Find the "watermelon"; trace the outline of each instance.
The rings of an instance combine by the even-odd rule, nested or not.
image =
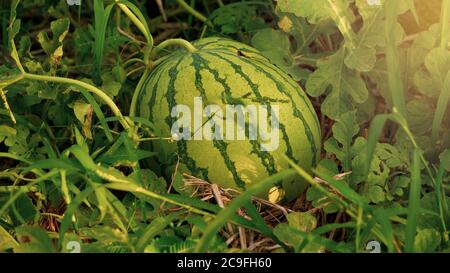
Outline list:
[[[212,37],[193,42],[196,51],[177,50],[164,57],[163,61],[156,66],[146,80],[139,94],[136,111],[142,117],[149,119],[159,131],[163,139],[150,142],[151,148],[158,153],[159,164],[168,167],[178,165],[179,170],[226,188],[244,190],[249,186],[290,166],[283,157],[284,154],[309,172],[318,159],[321,146],[320,128],[317,116],[310,101],[299,85],[287,74],[272,64],[255,49],[247,45],[228,39]],[[278,145],[272,150],[263,148],[262,135],[252,139],[250,135],[250,116],[246,116],[245,139],[228,137],[180,139],[178,134],[174,137],[173,126],[181,117],[173,114],[173,109],[178,105],[183,105],[197,114],[199,104],[195,104],[196,100],[201,102],[202,107],[213,105],[222,109],[222,114],[217,111],[204,116],[201,127],[192,126],[186,135],[197,134],[203,125],[214,120],[225,119],[226,106],[256,107],[266,114],[258,117],[257,121],[265,121],[267,125],[278,124]],[[306,187],[307,183],[298,177],[290,177],[263,195],[273,200],[291,199],[297,197]],[[212,123],[211,132],[224,132],[231,119],[226,119],[221,128],[219,123]],[[276,106],[279,111],[272,111]],[[180,134],[187,131],[181,129]],[[237,133],[239,123],[235,128]],[[170,142],[169,138],[176,139]]]

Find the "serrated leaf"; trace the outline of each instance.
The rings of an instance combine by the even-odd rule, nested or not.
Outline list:
[[[376,152],[378,157],[385,162],[387,167],[392,168],[404,168],[406,169],[410,163],[408,154],[401,151],[394,146],[391,145],[386,143],[380,143],[378,144],[377,145]]]
[[[337,118],[336,122],[332,128],[333,133],[333,137],[338,141],[345,147],[351,148],[350,147],[353,141],[353,138],[357,135],[359,131],[359,127],[356,120],[356,111],[351,111],[341,115]]]
[[[356,121],[356,111],[351,111],[341,115],[337,118],[337,122],[333,125],[332,129],[333,133],[333,138],[325,143],[325,149],[329,152],[333,152],[343,165],[345,171],[349,171],[351,168],[351,160],[353,157],[351,149],[353,139],[359,131],[359,127]]]
[[[69,30],[70,20],[67,18],[62,18],[51,22],[52,39],[49,38],[46,32],[39,32],[37,37],[38,41],[48,56],[50,56],[53,64],[55,65],[58,64],[63,55],[63,42]]]
[[[362,17],[363,23],[361,30],[359,30],[355,37],[354,48],[347,48],[347,55],[345,59],[345,62],[348,67],[363,72],[369,72],[375,67],[376,59],[377,47],[384,47],[386,44],[385,32],[384,27],[385,14],[384,10],[385,6],[380,3],[380,5],[372,5],[365,0],[357,0],[356,3],[358,10]],[[402,27],[398,22],[395,26],[397,35],[395,37],[398,43],[402,41],[404,36],[404,32]]]
[[[383,188],[378,185],[371,185],[373,186],[369,186],[367,196],[371,202],[375,203],[379,203],[384,201],[386,196],[384,191]]]
[[[344,63],[345,53],[344,49],[340,49],[337,53],[325,59],[319,63],[318,68],[308,79],[306,86],[306,90],[311,96],[316,97],[321,95],[326,92],[327,88],[331,85],[331,90],[324,101],[321,108],[323,113],[333,119],[335,119],[340,115],[353,109],[352,103],[357,103],[361,104],[367,100],[368,96],[368,91],[365,83],[362,79],[360,73],[345,66]]]

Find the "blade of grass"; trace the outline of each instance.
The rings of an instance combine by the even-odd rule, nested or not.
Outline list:
[[[450,3],[448,0],[444,0],[442,1],[441,14],[440,26],[441,30],[440,45],[441,49],[446,50],[447,50],[448,44],[450,40],[449,28],[450,14]]]
[[[349,207],[349,204],[345,201],[341,199],[336,197],[335,195],[331,194],[322,186],[307,172],[299,166],[289,158],[285,156],[284,158],[295,171],[303,178],[314,187],[331,200],[337,205],[341,207],[341,208],[345,208]]]
[[[388,82],[390,91],[392,96],[392,100],[394,105],[398,110],[403,117],[406,113],[406,107],[404,91],[404,85],[402,79],[400,70],[399,57],[397,50],[396,39],[396,27],[393,27],[398,24],[397,19],[397,14],[399,1],[386,1],[385,7],[386,13],[385,27],[386,41],[386,59],[388,75]]]
[[[95,34],[94,47],[94,59],[95,75],[98,82],[101,74],[101,68],[105,47],[106,32],[107,26],[108,21],[114,4],[111,4],[104,8],[104,0],[94,0],[94,30]]]
[[[449,238],[446,222],[447,224],[447,217],[449,214],[447,199],[445,192],[442,187],[443,185],[443,181],[446,170],[446,166],[450,165],[450,149],[444,155],[442,159],[437,173],[436,182],[436,198],[438,202],[439,206],[439,212],[442,225],[444,233],[444,241],[448,242]]]
[[[367,159],[365,168],[365,172],[366,182],[368,177],[374,155],[375,150],[378,140],[386,122],[389,120],[393,121],[397,121],[397,116],[394,114],[382,114],[375,116],[371,124],[369,129],[369,133],[367,143]]]
[[[135,246],[135,251],[139,253],[144,251],[145,247],[149,244],[151,240],[167,227],[170,223],[178,217],[180,216],[180,213],[174,213],[174,214],[167,216],[163,217],[159,217],[155,219],[153,219],[151,223],[145,229],[143,233],[139,238]]]
[[[67,208],[64,213],[64,217],[62,221],[61,221],[59,233],[59,239],[58,243],[60,248],[62,247],[62,243],[64,240],[65,234],[68,229],[69,229],[72,218],[76,210],[79,206],[89,195],[93,193],[94,189],[93,188],[89,186],[81,192],[74,198],[72,202]]]
[[[416,234],[417,224],[417,216],[419,211],[420,205],[421,178],[420,175],[420,151],[416,148],[413,152],[413,160],[411,168],[411,181],[409,197],[408,208],[408,213],[406,229],[405,234],[405,244],[404,251],[408,253],[414,252],[414,243]]]
[[[219,206],[199,200],[199,199],[189,197],[176,194],[167,194],[163,195],[177,202],[182,203],[210,212],[213,216],[219,213],[221,209]],[[264,234],[263,232],[259,231],[254,223],[238,215],[232,215],[231,222],[253,230],[258,231]]]
[[[439,96],[437,103],[436,111],[435,112],[432,125],[432,138],[434,144],[438,139],[439,134],[439,130],[441,127],[448,106],[450,101],[450,71],[449,71],[446,76],[443,87]]]
[[[253,204],[249,201],[250,202],[244,203],[244,206],[245,210],[252,220],[250,220],[254,223],[258,230],[260,232],[264,235],[273,239],[275,243],[279,244],[280,245],[287,251],[288,247],[274,235],[272,230],[266,223],[257,210]]]
[[[203,15],[199,12],[197,11],[188,4],[183,0],[176,0],[180,6],[186,10],[189,13],[196,18],[209,26],[209,27],[213,27],[213,24]]]
[[[388,213],[381,207],[382,208],[378,208],[374,211],[374,215],[381,228],[381,232],[384,236],[384,238],[383,242],[387,247],[389,253],[393,253],[395,251],[393,241],[394,243],[394,239],[392,227],[389,217]]]
[[[280,225],[275,228],[276,230],[275,232],[283,233],[287,233],[292,236],[289,240],[296,242],[302,242],[298,247],[298,251],[301,252],[308,245],[312,243],[319,245],[332,252],[337,253],[348,253],[352,252],[349,246],[341,242],[341,243],[336,242],[310,232],[305,232],[288,225]]]

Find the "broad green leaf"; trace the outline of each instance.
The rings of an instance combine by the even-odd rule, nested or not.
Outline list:
[[[25,195],[27,194],[23,194],[18,197],[13,206],[12,209],[13,214],[13,218],[18,220],[24,224],[24,223],[28,221],[32,221],[38,212],[37,208],[34,206],[32,201],[29,196]]]
[[[106,93],[112,98],[113,98],[118,95],[122,85],[119,78],[117,80],[112,72],[108,72],[103,74],[102,74],[101,78],[103,83],[101,87],[101,90],[105,90]]]
[[[305,212],[293,212],[289,214],[288,213],[287,218],[289,225],[301,231],[306,232],[310,232],[314,230],[317,226],[317,221],[316,217],[315,217],[309,213]]]
[[[443,152],[442,153],[439,157],[441,161],[441,167],[440,165],[441,172],[445,172],[443,171],[445,170],[449,172],[450,172],[450,150],[447,150]]]
[[[333,17],[334,13],[331,6],[329,5],[328,0],[277,0],[277,7],[280,11],[285,12],[289,12],[294,14],[299,17],[303,17],[307,18],[310,23],[314,24],[319,22]],[[343,3],[347,0],[339,0],[338,3]]]
[[[420,229],[436,229],[443,232],[441,220],[439,216],[439,205],[436,198],[436,194],[433,192],[424,195],[420,201],[420,207],[429,211],[434,212],[434,214],[423,212],[419,212],[417,222],[417,227]],[[445,215],[446,221],[446,226],[449,227],[450,225],[450,215]],[[446,203],[448,207],[446,211],[450,211],[450,197],[446,197]]]
[[[433,111],[430,111],[430,109],[433,109],[433,105],[427,100],[423,99],[415,99],[408,102],[407,107],[407,113],[406,118],[411,131],[418,135],[430,135],[431,126],[433,122]]]
[[[41,228],[37,226],[25,226],[27,225],[16,228],[16,236],[20,244],[14,248],[14,252],[21,253],[49,253],[54,252],[54,247],[51,240],[46,232]]]
[[[252,38],[252,45],[264,54],[265,53],[270,55],[271,52],[275,52],[275,54],[285,52],[290,50],[290,44],[289,37],[282,31],[269,28],[258,31]]]
[[[370,185],[368,188],[367,196],[370,201],[374,203],[379,203],[385,201],[385,193],[383,189],[378,185]]]
[[[283,31],[268,28],[258,31],[253,37],[251,43],[256,48],[267,58],[274,64],[292,76],[296,80],[300,80],[302,77],[302,71],[294,60],[291,51],[291,43],[287,34]]]
[[[414,245],[414,252],[419,253],[430,253],[435,252],[435,251],[439,246],[441,242],[441,236],[439,232],[437,230],[433,229],[422,229],[424,230],[419,230],[415,238]]]
[[[426,69],[428,73],[422,73],[418,75],[419,79],[415,79],[419,84],[423,81],[429,84],[428,88],[422,84],[417,87],[422,88],[427,88],[420,91],[428,96],[437,98],[444,87],[444,83],[447,75],[450,70],[450,55],[448,51],[440,48],[435,48],[430,51],[425,58],[424,63]],[[421,77],[425,77],[423,80]]]

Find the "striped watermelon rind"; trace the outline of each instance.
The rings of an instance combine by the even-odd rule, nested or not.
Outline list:
[[[247,45],[227,39],[214,37],[202,39],[193,43],[198,50],[190,54],[184,50],[178,50],[172,53],[154,69],[146,80],[140,92],[137,105],[137,112],[142,117],[148,118],[160,130],[163,137],[171,136],[170,130],[176,119],[170,116],[170,109],[176,105],[183,104],[193,109],[193,97],[202,97],[204,106],[213,104],[222,106],[242,104],[265,105],[269,106],[276,101],[280,108],[280,147],[274,152],[262,152],[259,140],[212,140],[183,140],[172,142],[165,140],[158,140],[151,143],[152,148],[159,153],[159,162],[165,166],[174,166],[179,158],[181,169],[195,176],[228,188],[245,189],[249,185],[257,182],[288,167],[288,163],[283,158],[283,154],[307,170],[311,169],[318,159],[321,145],[320,140],[320,125],[312,104],[300,86],[287,74],[272,64],[255,49]],[[297,176],[281,182],[277,194],[286,199],[293,199],[306,188],[306,183]]]

